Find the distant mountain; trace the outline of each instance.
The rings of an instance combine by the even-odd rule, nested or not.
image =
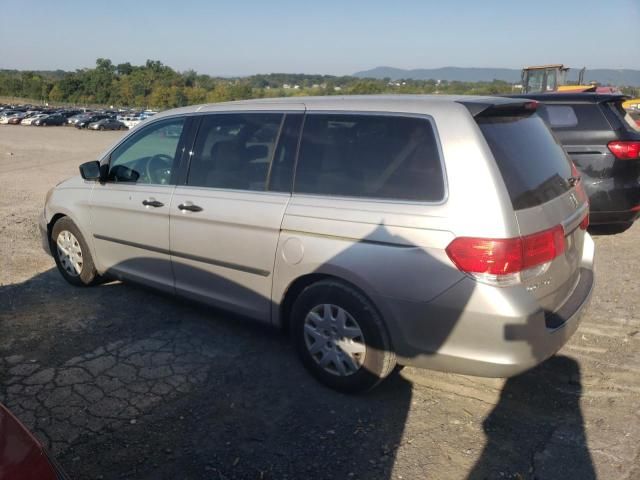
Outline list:
[[[501,80],[512,83],[520,82],[521,70],[501,68],[479,68],[447,67],[432,69],[416,69],[408,70],[382,66],[367,70],[354,73],[354,77],[379,79],[388,78],[394,80],[403,79],[426,80],[430,79],[452,81],[467,81],[471,82]],[[640,86],[640,70],[622,69],[618,70],[610,69],[587,69],[585,76],[585,81],[594,81],[604,85],[631,86]],[[577,69],[571,69],[570,78],[577,77]]]

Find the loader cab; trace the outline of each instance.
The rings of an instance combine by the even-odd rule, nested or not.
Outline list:
[[[577,85],[573,84],[568,79],[568,73],[570,69],[562,64],[551,64],[553,65],[531,66],[523,68],[522,73],[522,93],[528,94],[553,92],[562,91],[574,91],[577,89],[580,91],[586,91],[590,89],[595,89],[595,85],[584,85],[583,82],[585,67],[578,71]]]

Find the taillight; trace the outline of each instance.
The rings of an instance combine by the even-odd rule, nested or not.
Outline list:
[[[608,143],[608,147],[609,149],[617,159],[624,160],[629,160],[640,159],[640,141],[613,141]]]
[[[573,177],[580,177],[579,172],[576,167],[574,163],[571,161],[570,160],[571,168],[571,172]]]
[[[586,231],[589,225],[589,214],[587,213],[579,225],[579,228]]]
[[[491,239],[464,237],[460,237],[453,240],[446,249],[448,256],[459,269],[487,283],[506,285],[514,284],[521,281],[521,273],[530,269],[548,264],[565,251],[565,240],[563,227],[559,225],[548,230],[527,236],[504,239]]]

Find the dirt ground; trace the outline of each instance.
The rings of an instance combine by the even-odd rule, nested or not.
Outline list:
[[[590,309],[576,335],[558,355],[532,371],[507,381],[438,373],[408,368],[368,395],[345,396],[321,387],[303,370],[283,334],[224,313],[191,304],[127,284],[116,282],[81,290],[65,283],[39,245],[37,222],[47,190],[66,177],[77,174],[78,164],[95,158],[122,133],[81,131],[62,127],[40,128],[2,125],[0,131],[0,398],[50,449],[73,479],[518,479],[640,479],[640,253],[640,225],[619,236],[597,238],[597,286]]]

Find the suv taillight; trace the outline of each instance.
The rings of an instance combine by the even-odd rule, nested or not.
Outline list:
[[[482,238],[460,237],[453,240],[446,249],[448,256],[459,269],[486,283],[501,285],[512,285],[518,283],[522,280],[521,274],[525,273],[534,275],[546,271],[550,262],[564,253],[565,247],[564,229],[560,224],[555,227],[535,234],[520,237],[504,239],[488,239]]]
[[[640,159],[640,141],[613,141],[608,143],[608,147],[609,149],[617,159],[624,160],[629,160]]]

